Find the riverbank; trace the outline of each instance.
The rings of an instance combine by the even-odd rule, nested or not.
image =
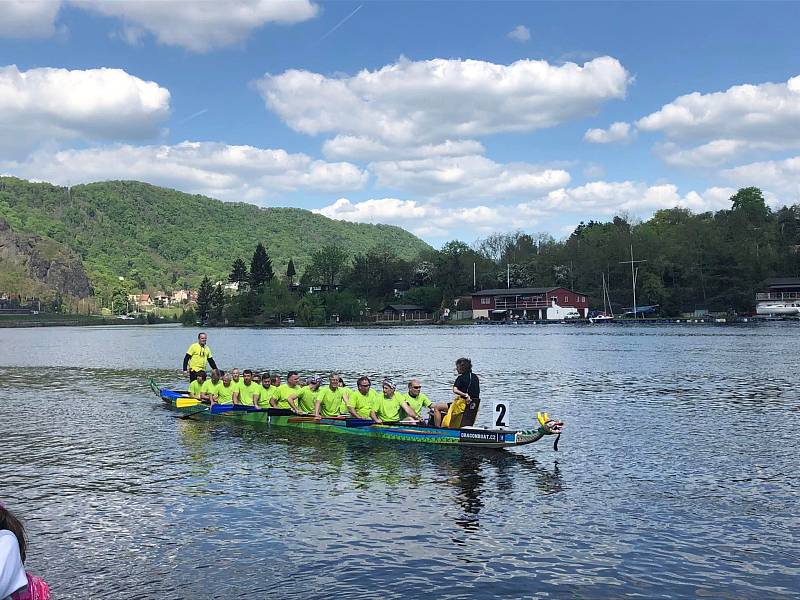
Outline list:
[[[88,315],[77,315],[54,313],[41,313],[26,315],[0,315],[0,328],[37,327],[70,326],[116,325],[146,324],[146,321],[137,319],[129,320],[122,320],[112,317]]]

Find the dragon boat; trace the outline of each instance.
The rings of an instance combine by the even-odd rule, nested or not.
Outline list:
[[[556,451],[563,423],[553,420],[545,413],[537,413],[538,427],[525,430],[516,430],[505,428],[496,429],[480,427],[445,428],[401,422],[388,424],[378,424],[369,419],[358,419],[345,416],[329,418],[316,418],[310,415],[298,415],[289,410],[272,408],[262,409],[238,405],[222,405],[208,406],[186,396],[186,392],[160,387],[151,378],[150,387],[162,400],[167,407],[181,413],[180,418],[194,418],[207,420],[233,421],[257,427],[292,427],[311,431],[349,435],[399,441],[494,449],[499,449],[526,445],[535,442],[548,435],[557,435],[553,446]]]

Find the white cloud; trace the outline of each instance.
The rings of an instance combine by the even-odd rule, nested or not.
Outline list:
[[[537,222],[529,213],[523,214],[513,205],[487,206],[483,205],[468,207],[457,206],[453,207],[440,205],[434,202],[422,202],[389,198],[371,199],[360,202],[352,202],[346,198],[341,198],[332,204],[313,211],[331,218],[356,222],[383,223],[398,225],[407,229],[419,236],[444,239],[450,237],[467,238],[470,234],[474,235],[490,233],[494,231],[533,227]]]
[[[638,120],[636,124],[640,131],[663,132],[669,142],[658,147],[657,152],[668,163],[680,166],[688,165],[709,166],[722,164],[751,151],[770,151],[800,148],[800,77],[794,77],[783,83],[736,85],[724,91],[706,94],[694,93],[679,97],[659,110]],[[693,143],[698,146],[685,148]]]
[[[552,169],[524,163],[501,164],[483,156],[469,155],[450,157],[437,157],[415,160],[373,162],[368,169],[377,177],[376,186],[442,198],[463,198],[467,199],[528,197],[569,184],[570,174],[563,169]]]
[[[330,159],[372,161],[383,160],[424,158],[440,156],[457,156],[469,154],[482,154],[485,150],[482,144],[474,140],[447,141],[437,144],[426,144],[402,147],[390,146],[372,138],[361,136],[338,135],[332,139],[326,140],[323,146],[323,154]]]
[[[800,200],[800,156],[782,160],[755,162],[722,171],[722,176],[738,185],[745,187],[754,185],[769,188],[773,193],[781,194],[783,202],[778,202],[777,198],[772,199],[772,204],[794,204]]]
[[[138,43],[145,31],[150,32],[160,44],[182,47],[195,52],[205,52],[215,48],[233,45],[244,41],[252,31],[268,23],[293,24],[313,18],[318,13],[318,7],[308,0],[238,0],[234,2],[224,2],[201,0],[134,0],[118,1],[96,0],[72,0],[73,4],[106,16],[122,19],[123,25],[120,37],[130,43]]]
[[[267,106],[276,113],[294,130],[311,135],[327,132],[370,138],[384,144],[403,147],[469,138],[500,132],[520,132],[555,126],[568,121],[596,113],[605,101],[626,96],[629,74],[616,59],[607,56],[594,59],[581,66],[571,63],[556,66],[541,60],[521,60],[506,66],[478,60],[454,60],[438,59],[414,62],[404,59],[375,71],[363,70],[354,76],[337,78],[295,69],[276,75],[267,74],[256,84]]]
[[[615,122],[607,129],[588,129],[584,136],[584,140],[588,142],[602,144],[620,142],[626,142],[631,140],[633,136],[633,132],[629,123],[623,122]]]
[[[526,42],[530,40],[530,30],[525,26],[521,25],[517,25],[514,29],[507,33],[507,37],[514,40],[522,43]]]
[[[26,0],[1,0],[0,5],[0,38],[39,38],[52,36],[56,31],[55,22],[61,6],[60,0],[49,1],[45,0],[36,1]]]
[[[697,212],[729,207],[721,204],[721,197],[726,193],[725,200],[734,192],[723,188],[711,188],[702,194],[692,191],[683,196],[679,194],[676,186],[672,184],[662,184],[650,186],[644,183],[631,181],[615,182],[596,181],[572,188],[564,188],[552,191],[542,198],[526,203],[525,207],[540,211],[576,213],[586,217],[606,217],[625,212],[646,216],[659,209],[678,207],[685,207]]]
[[[151,145],[141,146],[123,145],[51,152],[46,150],[36,152],[23,161],[0,162],[0,171],[25,178],[43,180],[61,184],[73,184],[112,179],[133,179],[222,199],[263,203],[277,192],[308,191],[335,193],[361,189],[367,181],[367,174],[351,163],[331,163],[313,159],[304,154],[290,154],[283,150],[229,145],[213,142],[186,142],[173,145]]]
[[[78,139],[89,140],[107,140],[152,138],[158,134],[161,123],[170,115],[170,92],[153,81],[145,81],[118,69],[68,70],[64,69],[40,68],[20,72],[15,65],[0,67],[0,129],[4,133],[0,139],[0,158],[2,154],[18,156],[39,143]]]

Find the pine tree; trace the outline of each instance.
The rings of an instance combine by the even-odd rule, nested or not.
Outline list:
[[[286,275],[290,285],[292,285],[295,275],[296,277],[296,272],[294,264],[292,259],[290,259],[288,264],[287,269]]]
[[[211,321],[218,323],[222,321],[225,302],[225,298],[221,284],[218,284],[213,291],[210,304],[210,317]]]
[[[245,263],[241,258],[237,258],[232,265],[232,270],[228,278],[231,283],[240,283],[248,281],[248,274],[247,269]]]
[[[209,279],[206,275],[201,283],[198,291],[197,306],[197,313],[200,320],[204,322],[208,319],[213,293],[213,289]]]
[[[269,283],[274,277],[271,260],[261,242],[259,242],[255,249],[251,263],[250,276],[250,283],[253,290],[259,291],[263,288],[264,284]]]

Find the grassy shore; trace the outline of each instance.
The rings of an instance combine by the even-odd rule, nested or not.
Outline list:
[[[27,315],[0,315],[0,328],[21,327],[54,326],[73,326],[96,325],[120,325],[141,324],[140,320],[122,320],[106,316],[82,315],[78,315],[55,313],[41,313],[35,315],[31,314]]]

